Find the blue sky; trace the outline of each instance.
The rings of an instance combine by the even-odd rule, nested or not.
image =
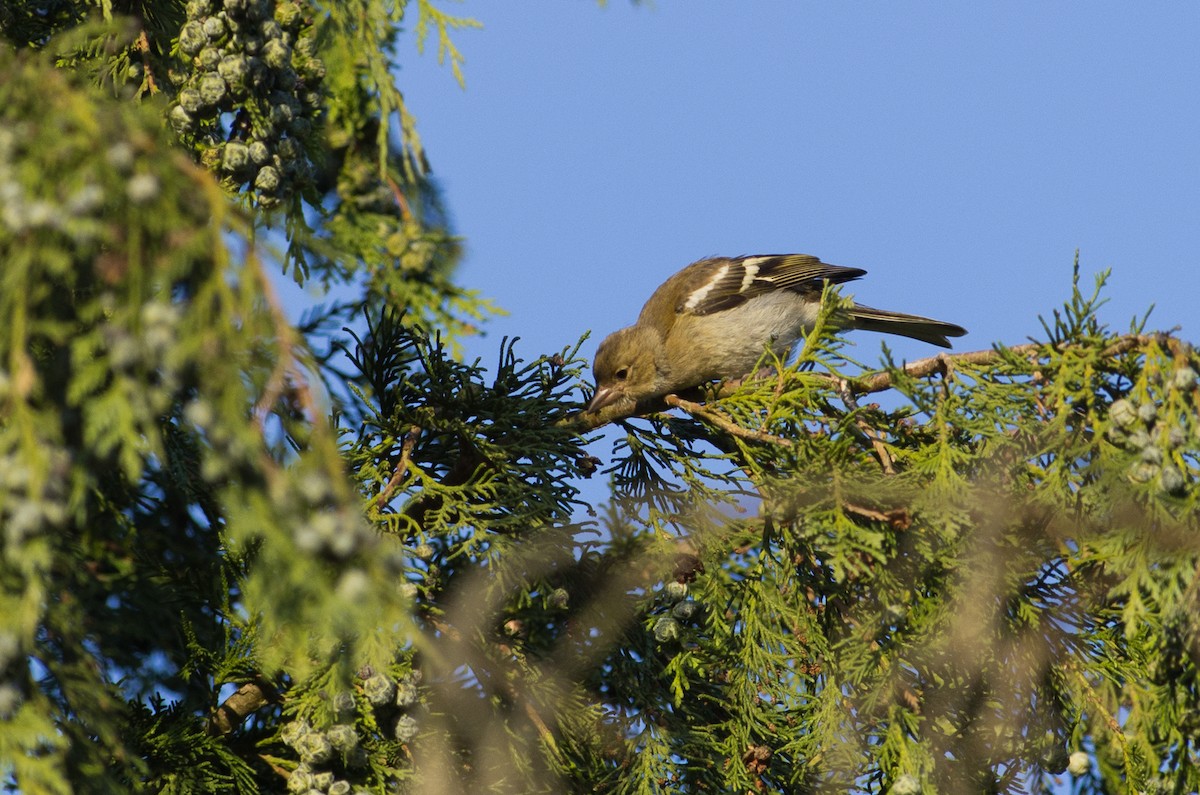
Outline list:
[[[1151,327],[1183,326],[1184,336],[1200,342],[1194,306],[1200,293],[1200,103],[1200,4],[927,2],[891,4],[676,0],[637,6],[615,0],[602,8],[586,0],[526,0],[504,3],[468,1],[441,6],[479,20],[485,27],[454,34],[465,62],[466,90],[436,61],[436,41],[421,58],[411,53],[398,76],[468,252],[458,278],[510,311],[467,349],[491,362],[502,334],[521,336],[523,358],[560,349],[591,328],[587,356],[606,333],[631,322],[655,286],[680,267],[704,255],[803,252],[870,272],[850,289],[863,303],[956,321],[972,332],[955,347],[966,351],[1039,334],[1038,314],[1047,314],[1068,296],[1071,262],[1078,247],[1085,277],[1110,266],[1114,271],[1103,316],[1117,330],[1155,303]],[[877,363],[881,336],[856,332],[851,356]],[[897,355],[912,360],[934,351],[920,342],[888,338]]]

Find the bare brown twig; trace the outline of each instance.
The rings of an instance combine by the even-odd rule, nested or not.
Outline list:
[[[912,362],[901,368],[906,375],[917,378],[925,377],[936,373],[947,374],[956,366],[989,364],[1001,360],[1003,353],[1025,356],[1038,353],[1047,346],[1043,343],[1027,343],[1003,349],[992,349],[954,354],[940,353],[934,356]],[[850,381],[850,387],[857,395],[885,391],[894,385],[893,373],[886,371]],[[1167,339],[1166,335],[1153,335],[1131,334],[1119,338],[1102,353],[1104,357],[1112,357],[1157,340],[1161,342]]]
[[[253,410],[255,421],[261,429],[266,416],[282,394],[289,375],[294,373],[299,376],[295,362],[294,349],[299,343],[298,333],[286,318],[274,287],[261,265],[261,261],[251,251],[249,257],[251,268],[268,308],[277,336],[277,350],[279,358],[263,391]],[[292,387],[313,427],[320,427],[315,402],[306,379],[301,376],[294,379]]]
[[[158,93],[159,89],[153,72],[146,56],[150,53],[150,43],[146,31],[142,30],[139,34],[134,43],[134,47],[138,52],[142,53],[143,61],[143,68],[145,71],[145,83],[147,91],[152,95]]]
[[[847,407],[855,416],[855,424],[870,441],[879,459],[884,473],[888,475],[894,475],[895,471],[892,458],[879,432],[868,424],[858,413],[859,407],[853,393],[844,379],[838,379],[836,382],[839,394]]]
[[[700,419],[711,424],[736,437],[758,442],[772,444],[784,447],[792,447],[793,441],[757,430],[743,428],[720,414],[707,408],[701,404],[686,400],[674,395],[667,395],[664,399],[669,406],[679,408]]]
[[[842,506],[844,511],[849,514],[870,520],[884,522],[898,529],[905,529],[910,526],[912,519],[907,508],[897,508],[886,511],[882,511],[848,502],[844,502]]]
[[[396,182],[390,177],[386,177],[386,181],[394,196],[402,219],[406,221],[412,220],[412,212],[408,201],[403,192]]]
[[[413,450],[422,432],[422,428],[413,424],[406,433],[401,446],[401,455],[398,461],[394,472],[385,487],[375,500],[375,509],[382,509],[391,499],[407,471]]]

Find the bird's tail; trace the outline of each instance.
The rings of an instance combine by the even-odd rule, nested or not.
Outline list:
[[[849,311],[854,328],[909,337],[942,347],[952,347],[947,337],[963,336],[967,333],[965,329],[954,324],[914,315],[877,309],[855,304]]]

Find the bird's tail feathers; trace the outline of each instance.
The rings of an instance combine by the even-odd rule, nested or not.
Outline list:
[[[946,348],[952,347],[947,337],[963,336],[967,333],[965,329],[955,324],[914,315],[877,309],[855,304],[849,311],[854,328],[908,337]]]

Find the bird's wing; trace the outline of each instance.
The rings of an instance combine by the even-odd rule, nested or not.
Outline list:
[[[676,313],[705,315],[733,308],[756,296],[775,290],[784,289],[819,292],[824,281],[840,283],[855,279],[865,274],[864,270],[827,264],[812,255],[790,254],[786,255],[760,255],[702,260],[689,266],[674,277],[684,281],[684,288],[676,294],[682,296],[674,308]]]

